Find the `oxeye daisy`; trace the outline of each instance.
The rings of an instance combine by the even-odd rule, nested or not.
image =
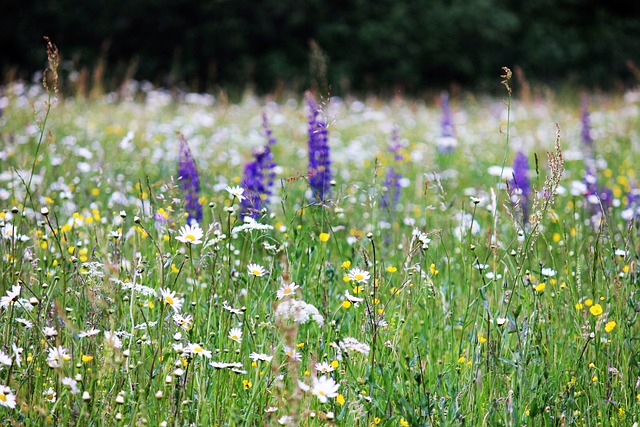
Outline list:
[[[315,395],[319,399],[321,403],[326,403],[328,400],[328,398],[333,398],[338,395],[337,391],[339,386],[332,377],[323,376],[319,378],[314,378],[312,384],[311,393]]]
[[[16,397],[11,391],[9,387],[0,384],[0,406],[8,407],[12,409],[16,407]]]
[[[264,267],[258,264],[250,263],[247,267],[249,274],[253,275],[257,277],[261,277],[268,273],[266,272]]]
[[[354,268],[349,271],[349,272],[347,276],[348,277],[350,281],[355,281],[359,283],[366,283],[370,278],[370,273],[367,271],[363,270],[359,268]]]
[[[294,295],[296,290],[300,287],[293,282],[288,284],[284,283],[281,286],[278,290],[276,295],[279,300],[285,297]]]
[[[332,365],[325,361],[326,362],[320,362],[315,364],[315,368],[317,372],[326,373],[324,374],[329,373],[335,370],[335,369]]]
[[[204,349],[200,344],[193,343],[189,343],[185,349],[185,353],[191,354],[198,355],[208,358],[211,358],[212,352],[209,350]]]
[[[176,296],[176,292],[169,289],[162,289],[161,287],[160,292],[162,301],[167,304],[171,306],[172,309],[176,312],[180,312],[182,305],[182,300]]]
[[[13,284],[12,289],[13,290],[7,291],[7,295],[0,298],[0,307],[6,307],[8,306],[17,300],[20,294],[21,289],[21,285],[14,285]]]
[[[197,223],[192,224],[194,225],[185,225],[180,228],[178,237],[177,235],[175,240],[188,244],[201,244],[204,233]]]
[[[229,338],[234,341],[238,343],[242,343],[242,330],[236,327],[231,329],[229,332]]]
[[[270,362],[273,358],[274,357],[263,353],[259,353],[253,352],[249,356],[252,361],[261,361]]]
[[[226,190],[230,195],[232,199],[236,197],[239,201],[243,201],[246,197],[243,194],[245,189],[239,186],[234,186],[236,187],[227,187]]]
[[[56,347],[49,348],[49,353],[47,359],[48,365],[52,368],[57,368],[61,366],[61,362],[70,360],[72,358],[69,354],[69,350],[61,346]]]

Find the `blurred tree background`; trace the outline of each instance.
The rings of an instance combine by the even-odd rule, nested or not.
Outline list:
[[[28,78],[36,71],[44,68],[46,57],[42,36],[49,36],[59,47],[67,70],[94,70],[99,63],[104,64],[106,81],[116,84],[127,76],[165,86],[183,83],[191,90],[254,87],[259,93],[282,89],[301,90],[323,79],[337,94],[349,91],[401,91],[409,93],[456,84],[475,89],[486,89],[489,80],[493,85],[502,66],[520,67],[530,81],[548,83],[569,83],[584,87],[608,89],[633,82],[632,65],[640,61],[640,2],[584,0],[264,0],[222,0],[206,1],[184,0],[86,1],[70,0],[3,1],[0,7],[0,68],[3,80],[14,77]]]

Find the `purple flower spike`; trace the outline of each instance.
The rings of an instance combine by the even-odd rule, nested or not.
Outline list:
[[[322,113],[310,94],[307,94],[307,104],[309,109],[308,136],[309,164],[308,173],[310,186],[316,201],[322,202],[329,198],[331,194],[331,187],[332,175],[330,167],[330,152],[328,142],[328,134],[326,122],[322,117]]]
[[[454,127],[453,124],[450,107],[448,94],[445,92],[441,94],[440,100],[442,113],[441,130],[441,137],[455,137]]]
[[[400,198],[401,190],[400,180],[402,179],[402,174],[396,171],[394,167],[390,166],[386,172],[380,203],[383,210],[389,213],[392,219],[394,218]],[[395,163],[402,161],[403,157],[400,151],[402,147],[399,134],[398,129],[394,127],[391,137],[389,149],[394,155],[394,159]]]
[[[585,97],[582,102],[581,125],[581,139],[586,149],[591,150],[593,146],[593,139],[591,134],[590,115],[588,108],[588,102]]]
[[[513,185],[514,189],[517,189],[520,195],[520,204],[522,208],[523,216],[525,222],[528,222],[528,207],[531,195],[531,188],[528,174],[529,170],[528,160],[526,156],[522,151],[518,151],[514,159],[513,168]]]
[[[186,140],[184,136],[180,133],[179,138],[179,152],[178,177],[180,189],[184,192],[185,208],[188,214],[188,222],[196,221],[198,223],[202,221],[203,215],[202,206],[199,201],[200,185],[196,165]]]
[[[263,114],[263,122],[264,134],[268,142],[263,146],[253,152],[254,160],[246,164],[243,173],[242,185],[246,192],[246,198],[242,200],[242,216],[256,219],[260,216],[268,198],[272,193],[272,189],[275,176],[274,169],[276,165],[273,159],[273,155],[270,147],[278,141],[272,134],[266,114]]]
[[[440,98],[440,104],[442,112],[442,118],[441,123],[440,136],[437,141],[438,148],[441,153],[452,153],[458,145],[458,141],[455,135],[455,131],[452,118],[448,95],[445,91]]]

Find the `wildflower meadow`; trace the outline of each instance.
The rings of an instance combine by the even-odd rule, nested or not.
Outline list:
[[[162,90],[144,82],[128,81],[116,92],[80,97],[59,94],[55,46],[49,45],[50,69],[35,83],[15,82],[0,89],[0,296],[0,417],[3,425],[36,426],[633,426],[640,420],[639,229],[640,92],[559,97],[550,91],[514,91],[510,69],[502,71],[502,97],[438,94],[427,99],[338,98],[315,92],[286,97],[246,96],[231,103],[222,92],[215,95]]]

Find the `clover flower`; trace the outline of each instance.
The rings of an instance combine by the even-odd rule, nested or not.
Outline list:
[[[188,220],[191,224],[192,221],[201,222],[203,215],[202,206],[199,201],[200,185],[197,171],[195,161],[188,146],[188,144],[184,136],[180,134],[179,138],[178,179],[180,183],[180,189],[184,192],[185,208],[188,214]]]
[[[331,194],[331,187],[332,175],[330,167],[330,151],[328,141],[328,134],[326,121],[322,117],[322,112],[309,93],[307,96],[307,104],[309,109],[308,134],[309,166],[308,164],[309,183],[315,199],[320,202],[329,198]]]

